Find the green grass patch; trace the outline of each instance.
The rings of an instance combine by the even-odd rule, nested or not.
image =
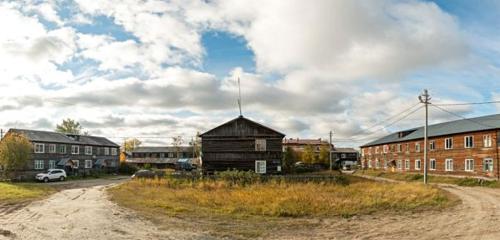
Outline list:
[[[51,187],[39,184],[17,183],[14,184],[10,183],[4,183],[0,182],[0,203],[12,203],[25,201],[29,200],[33,200],[44,197],[57,191]]]

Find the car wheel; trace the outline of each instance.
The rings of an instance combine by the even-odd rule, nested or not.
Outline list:
[[[45,183],[49,182],[49,180],[46,176],[43,180]]]
[[[63,177],[62,175],[60,178],[60,181],[64,181],[65,179],[64,175]]]

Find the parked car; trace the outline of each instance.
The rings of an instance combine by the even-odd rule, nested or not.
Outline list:
[[[161,171],[155,171],[144,169],[142,169],[138,171],[131,176],[132,179],[139,178],[150,178],[161,177],[165,176],[165,172]]]
[[[36,175],[36,179],[39,181],[47,182],[51,181],[56,180],[64,181],[65,180],[67,176],[65,170],[59,169],[50,169],[46,171],[48,172],[42,173],[40,173]]]
[[[176,162],[175,167],[175,169],[178,171],[192,171],[197,169],[197,166],[194,164],[193,164],[191,159],[180,159]]]

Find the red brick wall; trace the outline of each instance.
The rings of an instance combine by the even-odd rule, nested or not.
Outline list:
[[[436,159],[436,170],[429,170],[429,173],[480,176],[493,177],[498,175],[498,154],[499,150],[497,142],[497,130],[466,133],[430,138],[429,141],[435,141],[436,150],[429,150],[428,159]],[[372,161],[372,168],[375,168],[375,160],[378,159],[380,163],[380,169],[383,169],[384,160],[394,161],[402,160],[402,170],[395,168],[398,171],[423,172],[424,161],[423,157],[424,149],[423,139],[419,140],[388,144],[390,152],[383,154],[383,145],[379,145],[379,154],[375,154],[375,150],[376,146],[372,146],[372,155],[368,153],[370,147],[364,147],[360,150],[365,153],[362,157],[362,162],[364,167],[368,166],[367,161]],[[493,172],[483,171],[483,159],[488,158],[493,159]],[[474,144],[473,148],[464,148],[465,136],[474,136]],[[465,171],[465,159],[474,159],[474,170],[471,172]],[[483,135],[491,135],[492,147],[483,147]],[[453,149],[445,150],[445,138],[453,137]],[[453,159],[453,171],[445,171],[445,159]],[[421,159],[421,170],[415,170],[415,159]],[[405,160],[410,159],[410,170],[405,169]],[[416,143],[420,143],[420,152],[416,152],[415,147]],[[402,144],[402,152],[398,152],[397,144]],[[406,144],[408,143],[410,147],[410,152],[406,152]]]

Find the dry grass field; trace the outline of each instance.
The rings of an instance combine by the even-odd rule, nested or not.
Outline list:
[[[0,203],[13,203],[23,201],[38,199],[49,195],[55,192],[55,189],[41,184],[23,183],[16,184],[6,183],[0,183]]]

